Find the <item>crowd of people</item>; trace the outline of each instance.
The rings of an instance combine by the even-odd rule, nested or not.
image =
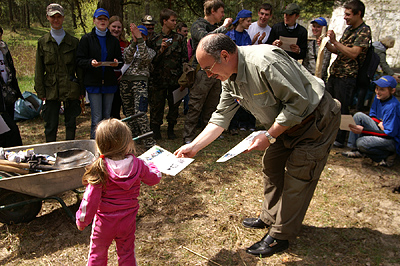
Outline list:
[[[38,40],[35,74],[35,90],[44,103],[42,114],[47,142],[56,141],[60,106],[64,106],[66,140],[75,139],[76,119],[81,112],[80,103],[86,94],[90,101],[91,117],[91,138],[96,140],[102,155],[85,175],[84,180],[88,188],[77,216],[78,229],[82,229],[90,223],[96,214],[89,262],[106,259],[108,246],[111,240],[128,231],[102,236],[102,227],[115,227],[114,222],[108,223],[109,204],[97,208],[102,197],[111,197],[101,193],[103,187],[110,187],[116,191],[116,204],[126,196],[125,190],[135,190],[136,196],[140,180],[151,185],[159,182],[159,172],[152,166],[143,165],[134,157],[132,143],[118,132],[112,133],[114,126],[131,138],[152,131],[154,136],[144,140],[145,147],[150,148],[163,138],[162,127],[166,101],[168,105],[167,124],[167,139],[176,139],[175,127],[182,99],[175,96],[183,89],[178,82],[184,71],[183,67],[186,62],[194,69],[194,82],[185,98],[183,144],[174,154],[178,157],[192,157],[227,130],[234,135],[240,130],[255,130],[257,119],[267,130],[254,139],[247,151],[260,150],[265,151],[262,162],[264,179],[264,200],[259,217],[244,219],[243,226],[258,229],[268,228],[268,234],[246,250],[249,254],[266,257],[289,248],[289,240],[297,236],[332,145],[342,148],[347,144],[352,150],[342,154],[349,157],[367,156],[381,165],[391,166],[396,155],[400,153],[400,102],[393,96],[399,79],[386,63],[386,50],[394,46],[394,38],[389,36],[373,44],[381,60],[380,65],[385,75],[368,84],[376,94],[369,116],[361,112],[355,114],[354,119],[357,125],[350,125],[349,138],[346,142],[347,131],[339,130],[340,114],[349,114],[355,93],[364,90],[358,82],[358,69],[364,62],[371,39],[371,28],[363,21],[365,6],[360,0],[352,0],[344,5],[344,18],[348,26],[339,40],[333,30],[327,30],[329,22],[322,16],[311,21],[312,33],[309,37],[307,29],[297,23],[302,8],[296,3],[288,4],[283,11],[283,21],[270,27],[268,23],[273,14],[272,5],[265,3],[259,6],[257,19],[254,23],[252,12],[243,8],[235,18],[224,18],[225,4],[220,0],[205,0],[204,15],[193,22],[190,29],[184,22],[178,22],[178,14],[170,9],[163,9],[159,15],[160,33],[154,30],[157,21],[150,15],[144,15],[140,26],[130,22],[127,39],[122,19],[111,15],[101,7],[93,13],[94,28],[79,40],[66,32],[63,27],[65,15],[61,4],[49,4],[46,14],[51,26],[51,30]],[[0,54],[3,92],[0,98],[0,111],[7,124],[12,124],[13,111],[12,104],[21,95],[15,76],[15,69],[6,44],[0,40]],[[121,242],[121,261],[134,261],[134,229],[129,231],[132,238]],[[130,227],[135,226],[134,220],[137,212],[137,202],[131,210],[111,210],[123,220],[131,216]],[[132,116],[140,112],[149,113],[132,121],[125,127],[119,123],[121,108],[124,116]],[[314,77],[318,63],[322,64],[319,78]],[[338,54],[337,58],[329,68],[331,54]],[[330,38],[325,47],[320,47],[324,37]],[[99,244],[106,236],[108,244]],[[6,97],[5,87],[13,97]],[[124,246],[125,242],[129,243],[129,253]],[[126,175],[140,178],[124,179]],[[132,168],[140,169],[132,175]],[[15,143],[21,145],[20,136]],[[124,143],[112,143],[119,139]],[[102,142],[108,143],[102,149]]]

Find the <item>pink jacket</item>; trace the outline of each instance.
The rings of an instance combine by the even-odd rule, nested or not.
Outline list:
[[[140,159],[136,158],[133,154],[129,154],[124,160],[116,161],[106,158],[104,159],[109,175],[105,188],[101,185],[88,185],[86,189],[79,209],[76,214],[76,219],[77,225],[84,227],[88,226],[92,221],[96,213],[109,213],[118,211],[131,209],[133,211],[139,209],[138,199],[141,181],[146,184],[152,186],[160,182],[162,174],[153,163],[147,164]]]

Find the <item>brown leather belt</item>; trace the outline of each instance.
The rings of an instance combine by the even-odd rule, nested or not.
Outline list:
[[[283,133],[284,134],[289,134],[293,133],[298,130],[304,127],[307,123],[311,121],[315,118],[315,113],[314,115],[315,109],[311,114],[306,117],[302,122],[290,128]]]

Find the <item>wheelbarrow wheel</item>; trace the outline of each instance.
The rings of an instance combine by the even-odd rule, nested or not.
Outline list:
[[[37,201],[35,202],[29,203],[9,209],[1,210],[0,213],[0,222],[7,224],[14,224],[32,221],[37,215],[40,211],[42,206],[42,201]],[[15,192],[10,190],[0,189],[0,206],[5,206],[12,204],[29,200],[37,198],[28,195]]]

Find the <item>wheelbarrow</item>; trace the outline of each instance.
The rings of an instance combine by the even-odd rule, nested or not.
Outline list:
[[[34,219],[41,210],[42,202],[50,199],[57,200],[70,218],[75,222],[75,217],[62,199],[56,196],[60,193],[71,190],[78,192],[77,189],[82,187],[82,177],[85,171],[85,165],[80,165],[75,167],[23,174],[14,174],[7,172],[0,172],[0,222],[8,224],[28,222]],[[34,149],[35,154],[54,154],[65,150],[78,149],[90,151],[94,156],[98,157],[95,140],[92,139],[88,140],[76,140],[47,143],[7,148],[6,150],[16,152],[28,149]],[[152,131],[132,139],[135,140],[151,136]],[[121,120],[126,121],[140,116],[136,115]]]

